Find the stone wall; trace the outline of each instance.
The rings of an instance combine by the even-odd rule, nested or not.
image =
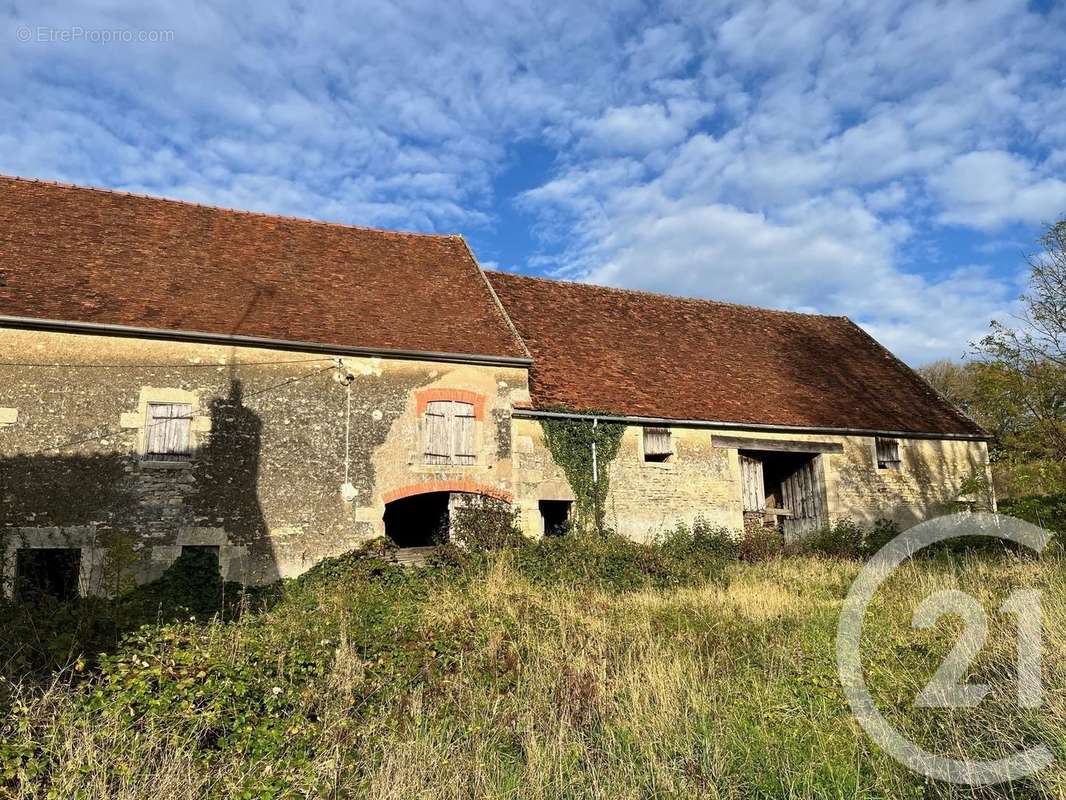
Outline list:
[[[626,537],[647,542],[681,522],[690,525],[698,517],[737,531],[744,529],[738,450],[713,445],[713,436],[783,439],[837,443],[844,452],[822,454],[828,513],[831,519],[849,518],[868,524],[882,518],[895,520],[905,527],[943,512],[958,498],[964,482],[973,475],[988,476],[987,446],[982,442],[917,439],[899,439],[902,462],[898,469],[877,469],[873,437],[788,434],[694,428],[673,428],[674,455],[663,463],[644,461],[642,428],[627,427],[617,458],[610,466],[611,482],[607,505],[607,523]],[[515,419],[515,496],[523,511],[523,526],[529,536],[543,533],[537,510],[540,499],[573,499],[561,469],[553,463],[544,442],[540,422],[528,419]]]
[[[82,590],[102,591],[107,551],[100,543],[127,536],[136,546],[135,576],[141,581],[157,577],[180,555],[182,545],[217,545],[225,577],[255,584],[301,573],[319,561],[383,534],[386,503],[426,491],[480,493],[516,502],[527,535],[544,534],[538,501],[575,499],[564,474],[546,449],[539,421],[512,417],[512,406],[530,401],[525,368],[366,358],[335,359],[322,354],[0,329],[0,577],[9,580],[17,547],[83,547]],[[836,442],[843,451],[821,457],[829,514],[868,523],[885,516],[906,525],[942,511],[972,474],[987,474],[987,449],[983,443],[916,439],[902,440],[899,469],[877,469],[873,438],[672,428],[673,453],[664,463],[644,460],[642,428],[627,427],[611,472],[606,522],[625,536],[647,542],[680,522],[691,524],[698,517],[738,531],[743,527],[738,451],[714,444],[715,435]],[[471,465],[426,465],[423,458],[421,410],[431,401],[449,399],[470,402],[475,409],[475,460]],[[195,456],[186,463],[148,463],[142,456],[149,402],[189,403]],[[8,361],[38,366],[5,366]]]
[[[67,534],[82,547],[101,530],[132,536],[139,555],[134,568],[140,581],[158,576],[177,557],[183,544],[218,544],[225,576],[257,584],[298,574],[327,556],[339,554],[385,531],[382,520],[387,495],[414,491],[423,482],[481,487],[510,496],[510,413],[512,402],[529,400],[524,368],[365,358],[336,359],[322,354],[0,329],[0,361],[64,366],[0,366],[0,532],[23,546],[53,546]],[[479,398],[476,463],[468,466],[427,466],[422,463],[418,396],[462,391]],[[192,404],[194,457],[186,463],[154,464],[143,459],[145,412],[148,402],[187,402]],[[350,390],[351,420],[346,457],[346,420]]]

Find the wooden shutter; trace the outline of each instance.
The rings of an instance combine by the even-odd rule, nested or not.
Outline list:
[[[824,486],[821,473],[821,457],[814,457],[804,462],[787,478],[782,482],[782,498],[784,507],[791,512],[791,517],[784,520],[785,537],[790,539],[816,528],[825,522],[824,499]]]
[[[191,432],[192,408],[190,404],[177,404],[153,403],[148,405],[146,432],[146,456],[160,460],[169,459],[185,459],[191,455]]]
[[[741,453],[740,458],[743,505],[743,511],[762,511],[766,505],[763,470],[762,462]]]
[[[671,431],[667,428],[654,428],[646,427],[644,430],[644,451],[646,456],[663,456],[670,455],[672,451]]]
[[[430,401],[427,406],[423,422],[423,435],[425,463],[430,464],[447,464],[450,460],[452,448],[448,419],[451,403],[447,401]]]
[[[452,409],[454,414],[452,423],[454,436],[454,459],[456,464],[474,464],[476,459],[475,430],[475,423],[474,408],[472,404],[463,402],[452,402]]]
[[[900,464],[899,444],[898,440],[877,438],[875,441],[876,453],[876,457],[879,467],[884,468]]]

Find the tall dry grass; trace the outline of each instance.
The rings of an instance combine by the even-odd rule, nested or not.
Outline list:
[[[865,643],[870,680],[886,713],[911,734],[943,752],[995,754],[1017,745],[1019,737],[1050,743],[1060,760],[1036,779],[976,792],[920,779],[883,754],[855,724],[835,676],[834,634],[841,603],[858,566],[849,562],[797,558],[732,567],[729,588],[708,587],[617,594],[532,586],[503,559],[478,580],[435,583],[410,623],[427,651],[391,685],[355,632],[359,623],[339,584],[291,606],[283,602],[264,616],[280,650],[311,623],[337,630],[326,672],[307,683],[291,716],[297,721],[314,709],[313,760],[288,775],[289,796],[395,798],[779,798],[1066,797],[1066,674],[1066,593],[1061,562],[974,558],[909,564],[885,587],[870,617]],[[240,752],[204,748],[194,717],[145,723],[109,706],[86,712],[86,692],[60,683],[20,698],[17,730],[27,748],[47,754],[47,770],[11,789],[11,797],[148,798],[235,796],[285,765]],[[1037,714],[1020,714],[1011,704],[1013,640],[1009,621],[997,619],[975,671],[996,688],[997,701],[968,715],[920,711],[909,703],[953,643],[953,631],[914,631],[909,624],[916,599],[940,588],[964,588],[993,609],[1018,584],[1044,590],[1046,706]],[[241,638],[264,636],[261,623],[217,625],[211,634],[219,652],[238,660],[249,646]]]

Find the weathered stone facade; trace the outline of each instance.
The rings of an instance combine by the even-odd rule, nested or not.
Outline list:
[[[899,439],[902,462],[899,468],[879,469],[874,457],[874,437],[769,433],[688,427],[671,429],[676,454],[664,463],[644,461],[641,427],[627,427],[616,459],[610,466],[611,482],[607,502],[607,523],[618,532],[634,540],[648,541],[682,521],[689,525],[698,517],[733,530],[743,530],[745,523],[741,497],[738,449],[715,446],[714,437],[737,437],[836,443],[843,446],[843,453],[826,453],[819,457],[825,480],[826,505],[830,519],[850,518],[863,524],[890,518],[905,527],[945,511],[958,498],[967,478],[988,476],[987,444],[976,441],[924,439]],[[516,500],[522,508],[525,532],[535,536],[543,532],[536,512],[539,500],[574,499],[561,469],[553,463],[544,441],[540,423],[531,419],[515,419]]]
[[[573,490],[544,445],[542,424],[513,411],[530,403],[527,370],[519,366],[334,356],[319,353],[0,328],[0,525],[8,579],[17,548],[82,547],[81,580],[83,592],[104,592],[108,544],[118,534],[134,542],[136,579],[143,581],[159,576],[189,544],[219,547],[221,572],[229,579],[258,584],[301,573],[319,561],[384,534],[386,504],[424,492],[481,493],[515,502],[527,535],[543,535],[540,500],[573,500]],[[757,438],[768,434],[693,427],[672,427],[673,455],[662,463],[644,459],[642,427],[630,426],[612,465],[607,522],[621,534],[645,542],[682,521],[690,524],[697,516],[738,531],[744,526],[738,450],[714,442],[723,435]],[[887,517],[906,525],[940,511],[958,496],[964,480],[987,471],[987,446],[981,441],[900,439],[901,464],[895,469],[878,469],[872,437],[774,433],[774,439],[833,442],[843,451],[819,456],[829,516],[867,522]],[[475,452],[472,464],[425,464],[422,443],[423,414],[429,402],[459,400],[473,407]],[[188,403],[193,452],[191,460],[159,463],[143,459],[148,404]]]
[[[301,573],[315,563],[384,533],[383,516],[386,499],[432,481],[510,496],[511,463],[508,444],[499,440],[513,402],[529,400],[524,368],[369,358],[335,358],[312,353],[6,329],[0,331],[0,361],[64,366],[0,366],[0,404],[16,420],[0,428],[0,531],[6,532],[7,547],[54,547],[66,537],[72,547],[90,547],[104,531],[130,534],[138,548],[137,578],[144,581],[160,575],[186,545],[218,545],[225,577],[255,584]],[[457,389],[477,398],[483,413],[476,423],[477,457],[471,465],[425,465],[421,457],[418,403]],[[142,458],[147,402],[190,403],[195,457],[186,462],[150,463]],[[86,570],[83,558],[83,590],[98,591],[101,578]],[[352,416],[345,437],[349,390]]]

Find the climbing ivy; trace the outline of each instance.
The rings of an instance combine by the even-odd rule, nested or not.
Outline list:
[[[576,526],[583,531],[593,531],[602,536],[606,533],[605,517],[606,513],[605,503],[609,486],[609,466],[618,452],[625,426],[620,424],[599,422],[594,426],[592,419],[554,418],[541,418],[541,422],[545,435],[545,442],[556,463],[562,467],[576,498]],[[596,442],[597,480],[593,481],[592,444]],[[585,415],[595,415],[595,411],[581,411]],[[569,409],[556,408],[550,410],[575,412]]]

